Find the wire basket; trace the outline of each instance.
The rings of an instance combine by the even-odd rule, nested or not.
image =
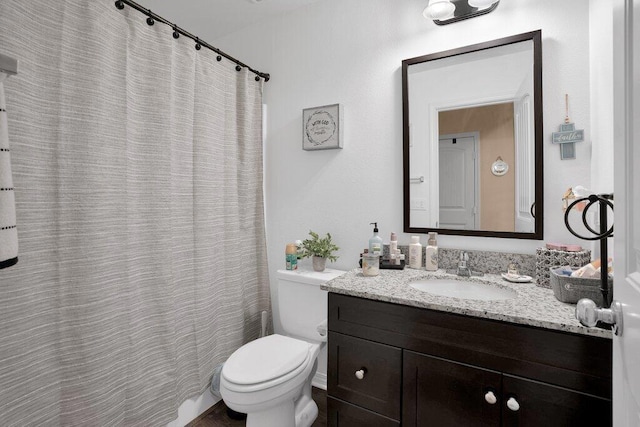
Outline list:
[[[603,296],[600,288],[601,282],[601,278],[593,278],[571,277],[559,273],[567,267],[561,267],[558,266],[550,268],[550,282],[555,298],[562,302],[575,304],[579,300],[583,298],[588,298],[592,300],[599,306],[603,307]],[[609,277],[609,295],[612,295],[613,278]],[[577,270],[577,268],[572,268],[572,270]]]

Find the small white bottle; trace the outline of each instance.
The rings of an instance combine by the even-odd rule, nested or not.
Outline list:
[[[409,246],[409,268],[420,269],[422,266],[422,246],[419,241],[420,237],[418,236],[411,236],[411,242]]]
[[[398,255],[397,240],[397,236],[395,232],[392,232],[390,236],[389,253],[389,257],[391,261],[391,263],[395,265],[399,265],[400,263],[399,257]]]
[[[432,231],[429,235],[428,243],[425,250],[425,266],[426,270],[431,271],[436,271],[438,268],[438,250],[437,246],[436,233]]]

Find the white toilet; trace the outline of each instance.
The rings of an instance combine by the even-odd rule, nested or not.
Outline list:
[[[318,409],[311,396],[311,384],[318,365],[317,357],[326,340],[327,292],[320,289],[320,285],[344,273],[338,270],[326,269],[322,272],[296,270],[292,271],[278,270],[277,275],[278,306],[281,322],[287,336],[276,334],[264,337],[248,343],[234,352],[224,364],[220,380],[220,392],[226,405],[233,410],[247,414],[246,427],[309,427],[317,417]]]

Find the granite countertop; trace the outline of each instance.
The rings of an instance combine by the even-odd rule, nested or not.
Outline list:
[[[505,280],[500,276],[490,274],[480,277],[459,277],[440,270],[433,272],[409,269],[399,270],[380,270],[380,275],[373,277],[364,277],[361,269],[357,268],[325,283],[320,287],[330,292],[405,305],[502,321],[574,333],[610,338],[612,334],[610,330],[583,327],[575,318],[575,305],[560,302],[555,298],[551,289],[539,287],[532,283],[512,283]],[[513,289],[518,295],[514,298],[503,300],[483,301],[440,296],[412,288],[407,283],[424,278],[443,278],[464,280],[484,283],[497,287]]]

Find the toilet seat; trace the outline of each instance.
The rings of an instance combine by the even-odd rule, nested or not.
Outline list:
[[[300,374],[315,357],[314,348],[319,346],[307,342],[278,334],[274,334],[251,342],[246,344],[234,352],[225,363],[221,373],[225,383],[225,387],[231,391],[247,393],[276,386],[283,383]]]

